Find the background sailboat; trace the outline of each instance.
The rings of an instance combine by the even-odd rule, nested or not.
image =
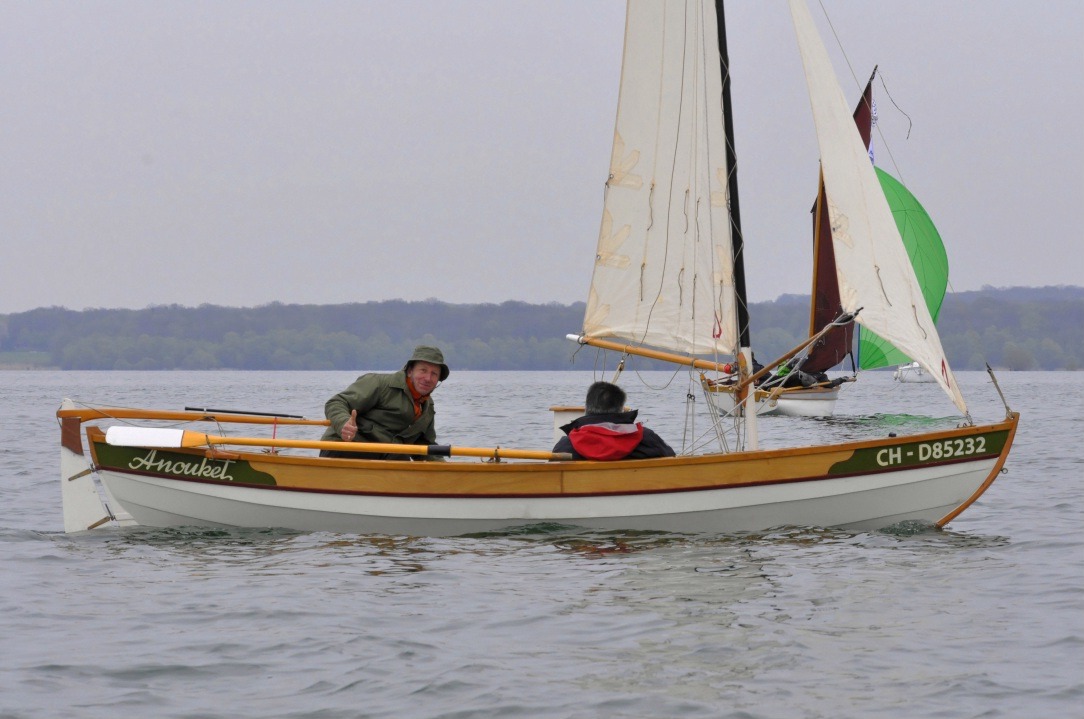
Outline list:
[[[875,166],[876,174],[909,257],[931,317],[936,324],[947,286],[948,260],[941,237],[925,209],[917,199],[901,182],[881,168]],[[829,325],[841,313],[835,263],[831,242],[822,239],[831,237],[826,214],[820,212],[825,200],[822,180],[814,214],[815,257],[810,330],[811,337]],[[857,354],[857,369],[869,370],[899,364],[893,377],[901,382],[933,382],[934,378],[917,363],[867,327],[861,326],[858,331]],[[855,361],[851,351],[854,333],[850,324],[832,328],[812,346],[798,367],[810,381],[816,380],[822,389],[831,390],[845,377],[828,384],[823,373],[851,357],[852,369]],[[875,162],[872,130],[877,122],[871,87],[878,72],[875,67],[854,113],[855,124],[869,153],[870,161]],[[807,389],[780,396],[776,413],[810,416],[812,412],[793,409]],[[832,413],[834,397],[820,403],[821,416]],[[801,387],[800,382],[791,382],[792,386]]]
[[[800,38],[799,45],[805,67],[821,155],[825,186],[830,189],[828,205],[843,310],[858,313],[857,322],[880,335],[934,374],[939,384],[962,412],[967,412],[966,404],[946,357],[925,300],[873,165],[868,160],[868,150],[857,133],[843,129],[848,123],[842,115],[845,107],[829,61],[804,4],[791,0],[790,6]]]
[[[758,415],[825,416],[832,414],[841,383],[854,377],[842,377],[829,381],[824,373],[850,358],[854,369],[868,370],[899,364],[893,378],[902,382],[935,382],[934,378],[916,362],[865,326],[858,328],[857,363],[851,350],[855,333],[851,324],[831,326],[841,312],[834,254],[827,212],[822,212],[826,201],[822,179],[814,210],[814,278],[811,300],[810,337],[823,333],[804,356],[792,361],[793,366],[762,385],[765,390],[775,386],[787,388],[785,392],[765,394]],[[947,286],[948,260],[941,237],[925,209],[913,194],[895,177],[875,165],[876,174],[913,267],[932,319],[936,323]],[[872,97],[872,85],[877,73],[875,67],[854,112],[854,121],[872,162],[874,158],[872,130],[876,123],[876,113]]]
[[[786,363],[761,383],[757,391],[757,416],[829,416],[833,414],[841,385],[854,377],[840,377],[830,380],[825,373],[851,357],[854,366],[852,351],[855,326],[850,322],[835,323],[843,313],[824,183],[822,174],[818,179],[818,191],[812,211],[813,261],[809,339],[817,338],[805,352]],[[874,117],[872,98],[872,85],[876,72],[875,68],[853,113],[854,122],[865,147],[870,147]],[[719,411],[725,414],[734,411],[736,404],[731,382],[725,378],[705,381],[705,389],[710,400]]]

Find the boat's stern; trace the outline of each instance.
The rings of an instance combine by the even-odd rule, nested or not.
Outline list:
[[[86,531],[106,526],[130,524],[135,523],[128,514],[119,510],[117,503],[108,498],[108,491],[96,481],[95,472],[83,449],[82,436],[82,418],[72,401],[66,398],[57,412],[61,432],[60,464],[63,523],[65,533]]]

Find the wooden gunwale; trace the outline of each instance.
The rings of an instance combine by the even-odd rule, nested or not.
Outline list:
[[[787,448],[738,453],[609,462],[418,462],[338,459],[206,449],[170,449],[169,453],[247,462],[252,469],[275,477],[276,486],[231,482],[230,486],[244,486],[258,489],[336,494],[429,498],[504,498],[612,496],[699,491],[793,483],[871,475],[997,459],[997,463],[981,487],[964,506],[941,521],[948,522],[989,487],[1004,464],[1015,433],[1018,414],[996,424],[951,429],[915,435],[866,440],[826,446]],[[926,462],[913,466],[889,466],[828,474],[832,467],[854,456],[857,451],[873,447],[883,449],[919,442],[931,442],[1008,431],[1000,452],[995,451]],[[179,481],[221,485],[223,481],[124,468],[123,473],[166,478]],[[104,443],[104,433],[96,426],[86,427],[95,466],[100,470],[95,443]]]

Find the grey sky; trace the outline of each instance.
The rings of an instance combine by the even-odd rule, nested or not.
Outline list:
[[[0,0],[0,233],[0,314],[43,306],[139,308],[156,304],[253,306],[274,301],[319,304],[399,298],[470,302],[571,302],[586,299],[612,138],[624,20],[622,0],[489,0],[368,2],[275,0],[261,2]],[[822,0],[848,59],[844,60],[816,0],[810,2],[849,98],[878,63],[891,97],[875,86],[883,138],[875,138],[878,164],[901,178],[926,206],[945,239],[955,291],[1013,285],[1084,284],[1080,213],[1084,198],[1084,5],[1076,0],[957,2],[942,0]],[[810,291],[809,209],[815,189],[818,156],[786,3],[745,0],[728,4],[748,288],[752,301]]]

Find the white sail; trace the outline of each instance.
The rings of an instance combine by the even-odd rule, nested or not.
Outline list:
[[[583,328],[585,337],[620,339],[687,354],[734,354],[737,342],[730,221],[727,206],[727,173],[721,89],[722,85],[715,10],[712,3],[695,0],[629,0],[622,73],[611,164],[597,254]]]
[[[804,0],[789,0],[805,71],[818,139],[832,231],[842,307],[849,313],[861,309],[858,320],[926,368],[964,414],[968,410],[950,367],[885,196],[862,143],[826,52]]]

